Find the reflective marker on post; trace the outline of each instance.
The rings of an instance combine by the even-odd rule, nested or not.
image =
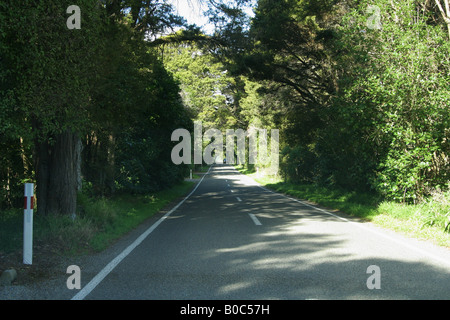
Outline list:
[[[23,263],[31,265],[32,263],[33,229],[33,217],[34,199],[33,195],[34,189],[34,183],[26,183],[25,187],[24,212],[24,223],[23,246]]]

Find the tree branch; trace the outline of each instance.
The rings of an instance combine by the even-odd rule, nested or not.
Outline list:
[[[435,0],[435,2],[437,5],[441,13],[444,20],[447,24],[450,24],[450,11],[449,4],[448,0],[444,0],[445,2],[446,9],[447,11],[447,15],[443,8],[440,2],[440,0]]]
[[[449,0],[444,0],[445,5],[446,9],[446,12],[444,12],[444,10],[440,2],[440,0],[435,0],[435,2],[437,5],[441,13],[443,18],[447,25],[448,28],[449,38],[450,41],[450,9]]]

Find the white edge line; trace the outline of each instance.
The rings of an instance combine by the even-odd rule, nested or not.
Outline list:
[[[262,225],[261,223],[254,214],[250,213],[248,213],[248,214],[255,224],[256,225]]]
[[[371,232],[377,235],[408,248],[413,251],[429,257],[440,262],[450,266],[450,261],[447,260],[435,255],[431,254],[424,250],[420,249],[401,240],[396,239],[390,236],[377,231],[372,229],[365,226],[360,223],[354,222],[347,219],[339,216],[320,208],[314,206],[297,199],[288,196],[281,193],[276,192],[266,188],[257,183],[257,186],[267,191],[284,197],[314,209],[332,216],[343,221],[350,223],[360,228]]]
[[[195,187],[187,196],[168,212],[144,232],[130,245],[125,249],[102,269],[95,277],[74,296],[71,300],[83,300],[89,293],[93,291],[96,287],[117,265],[130,253],[150,234],[171,214],[176,210],[194,193],[210,170],[212,166],[211,165],[206,174],[200,180]]]

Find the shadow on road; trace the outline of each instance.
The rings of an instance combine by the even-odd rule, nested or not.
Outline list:
[[[216,179],[225,179],[231,183],[235,193],[231,194],[219,187],[208,190],[212,202],[196,202],[198,212],[207,212],[214,215],[216,223],[202,234],[190,235],[189,250],[193,250],[198,258],[198,264],[192,266],[190,273],[194,282],[198,275],[216,272],[209,278],[203,278],[204,285],[210,288],[209,296],[204,296],[204,291],[198,291],[199,295],[191,298],[244,299],[450,299],[450,272],[446,267],[440,267],[415,253],[407,253],[408,250],[356,227],[349,223],[277,195],[266,192],[255,186],[239,183],[241,177],[228,165],[216,166],[211,176]],[[368,289],[367,282],[372,273],[367,270],[373,264],[380,268],[380,289]],[[251,220],[244,216],[246,212],[256,214],[263,222],[263,226],[253,226]],[[215,202],[221,204],[207,210],[203,207]],[[244,199],[243,203],[231,200],[237,195]],[[193,217],[196,221],[207,218],[206,214]]]

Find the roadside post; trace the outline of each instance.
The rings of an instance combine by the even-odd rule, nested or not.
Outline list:
[[[24,223],[23,246],[23,263],[30,265],[32,264],[33,234],[33,219],[34,197],[34,183],[26,183],[24,193]]]

